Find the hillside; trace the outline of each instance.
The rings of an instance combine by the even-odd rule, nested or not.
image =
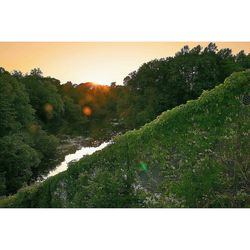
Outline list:
[[[250,207],[250,139],[250,70],[239,73],[234,73],[222,84],[209,91],[204,92],[198,99],[164,112],[155,120],[145,125],[141,129],[128,132],[121,136],[116,137],[113,143],[103,150],[72,164],[67,171],[57,175],[40,184],[34,185],[23,189],[16,194],[0,201],[0,207]]]

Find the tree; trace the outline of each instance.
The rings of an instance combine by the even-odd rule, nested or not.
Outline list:
[[[211,43],[208,44],[208,45],[204,50],[205,53],[216,53],[218,50],[217,46],[216,45],[216,44],[211,42]]]
[[[29,97],[26,92],[24,86],[8,73],[6,72],[0,76],[0,131],[0,135],[5,135],[15,131],[16,133],[20,129],[27,127],[33,122],[34,116],[34,111],[29,103]]]
[[[18,79],[22,78],[23,77],[24,77],[23,73],[21,71],[17,70],[13,70],[12,73],[12,75]]]
[[[35,68],[30,71],[30,75],[38,77],[42,77],[43,72],[42,72],[40,68]]]
[[[236,57],[232,55],[232,51],[227,48],[219,50],[215,43],[209,43],[207,47],[202,50],[202,47],[199,45],[190,50],[188,46],[184,46],[174,57],[163,58],[159,60],[154,60],[143,64],[138,70],[131,73],[124,79],[124,92],[123,97],[118,100],[118,112],[125,126],[129,128],[137,127],[153,119],[163,111],[184,103],[189,100],[197,98],[205,90],[211,89],[217,84],[224,81],[225,78],[235,71],[239,71],[250,66],[250,56],[245,56],[243,52]]]
[[[115,88],[116,86],[116,82],[111,82],[110,86],[112,87],[110,88]]]
[[[27,185],[32,175],[31,169],[38,166],[40,162],[39,156],[35,149],[31,148],[30,146],[23,142],[21,138],[17,136],[11,135],[13,136],[5,136],[0,139],[0,176],[4,177],[5,189],[2,188],[2,195],[6,193],[8,194],[12,194],[25,185]]]
[[[246,55],[244,51],[245,50],[241,50],[236,56],[236,62],[243,68],[241,69],[246,69],[250,68],[250,54]]]
[[[53,136],[48,136],[46,132],[41,129],[34,115],[35,111],[30,104],[29,93],[22,82],[26,77],[17,78],[6,71],[0,74],[0,182],[0,195],[6,195],[15,193],[20,188],[32,182],[35,178],[37,176],[49,168],[53,167],[52,160],[56,152],[57,142],[56,138]]]
[[[190,54],[200,54],[202,51],[202,47],[199,45],[197,45],[197,46],[193,48],[190,50]]]
[[[4,68],[2,67],[0,67],[0,74],[2,74],[6,72]]]
[[[64,106],[62,98],[57,88],[54,84],[53,78],[38,78],[34,76],[25,76],[22,80],[30,97],[30,102],[33,107],[36,111],[36,113],[39,119],[46,124],[54,123],[60,120],[63,114],[64,110]]]

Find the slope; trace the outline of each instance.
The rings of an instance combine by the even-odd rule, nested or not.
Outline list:
[[[249,152],[250,146],[250,70],[232,74],[225,82],[212,90],[204,92],[197,100],[189,101],[185,104],[164,112],[156,119],[137,130],[130,131],[121,136],[116,137],[113,143],[103,150],[85,158],[76,163],[71,164],[68,170],[49,179],[43,183],[22,189],[16,195],[0,200],[0,207],[250,207],[250,156]]]

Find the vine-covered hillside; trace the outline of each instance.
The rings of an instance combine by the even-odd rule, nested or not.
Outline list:
[[[225,80],[224,84],[219,85],[210,91],[205,91],[198,99],[164,112],[152,122],[148,123],[138,130],[130,131],[123,135],[115,138],[114,142],[103,150],[72,164],[67,171],[50,178],[44,182],[22,189],[16,194],[0,201],[0,207],[250,207],[250,201],[250,111],[250,70],[239,73],[235,73]]]

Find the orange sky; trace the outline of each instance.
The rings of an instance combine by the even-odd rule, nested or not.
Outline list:
[[[138,69],[143,63],[156,58],[160,58],[174,55],[178,51],[187,44],[192,48],[198,44],[205,46],[209,43],[203,42],[0,42],[0,66],[9,71],[16,69],[25,73],[30,71],[33,67],[40,67],[45,76],[51,76],[59,79],[63,83],[70,80],[74,83],[88,82],[87,81],[103,84],[109,84],[114,81],[118,84],[122,84],[124,78],[131,72]],[[243,49],[245,52],[250,53],[250,42],[215,42],[219,48],[228,47],[235,53]]]

